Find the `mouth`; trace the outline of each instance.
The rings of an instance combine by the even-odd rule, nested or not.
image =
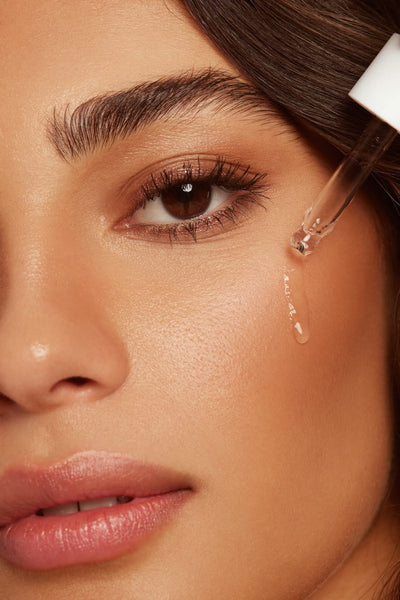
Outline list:
[[[35,570],[45,570],[112,559],[136,548],[162,526],[166,526],[192,494],[193,490],[186,476],[162,467],[137,462],[124,455],[88,451],[77,454],[59,463],[48,466],[33,465],[8,470],[0,479],[0,557],[20,568]]]

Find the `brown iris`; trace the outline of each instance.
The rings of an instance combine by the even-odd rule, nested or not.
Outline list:
[[[211,185],[207,183],[200,183],[188,182],[170,188],[162,193],[162,201],[165,208],[170,215],[175,218],[180,220],[189,219],[199,216],[206,211],[210,204],[211,196]]]

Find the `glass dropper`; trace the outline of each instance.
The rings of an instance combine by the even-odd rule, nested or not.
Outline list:
[[[400,34],[393,34],[363,75],[349,93],[350,97],[364,107],[373,115],[359,139],[351,151],[344,159],[316,199],[313,205],[306,210],[301,227],[293,233],[289,243],[297,254],[305,256],[311,254],[321,239],[332,231],[338,218],[350,203],[357,192],[373,170],[377,163],[386,152],[400,131]]]
[[[333,229],[336,221],[343,211],[350,203],[354,196],[373,170],[378,161],[386,152],[398,134],[397,130],[374,116],[367,126],[359,140],[337,169],[319,195],[313,205],[309,207],[305,213],[302,225],[291,237],[291,246],[305,256],[310,254],[321,239],[330,233]]]

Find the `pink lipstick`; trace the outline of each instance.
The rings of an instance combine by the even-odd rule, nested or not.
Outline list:
[[[127,456],[103,452],[85,451],[52,465],[32,465],[10,468],[0,477],[0,557],[21,568],[36,570],[45,570],[112,559],[134,549],[146,540],[154,531],[169,522],[190,496],[193,491],[186,476],[162,467],[140,463]]]

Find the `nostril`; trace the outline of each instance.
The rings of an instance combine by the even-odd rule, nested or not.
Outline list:
[[[67,390],[71,391],[71,388],[90,388],[96,385],[92,379],[84,377],[78,376],[74,376],[62,379],[52,386],[50,390],[52,393],[56,391],[60,392],[60,390]]]
[[[65,379],[64,381],[68,382],[80,387],[91,381],[90,379],[83,377],[77,376],[73,376],[75,377],[70,377]]]

